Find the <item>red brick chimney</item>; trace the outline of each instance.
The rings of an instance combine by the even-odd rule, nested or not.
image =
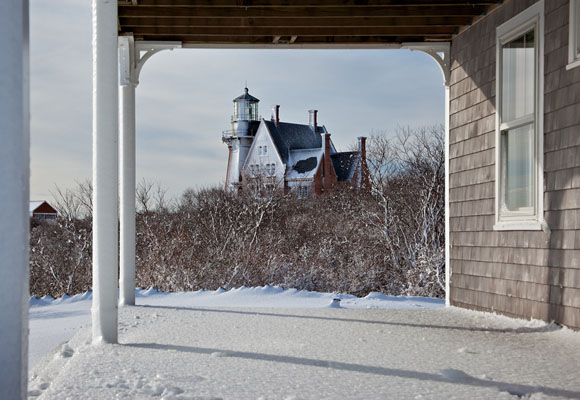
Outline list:
[[[370,190],[370,183],[369,172],[367,163],[366,158],[366,137],[358,137],[359,143],[360,161],[360,165],[359,169],[360,177],[359,189],[365,190]]]
[[[324,172],[323,179],[323,189],[325,192],[331,189],[336,185],[337,181],[337,177],[334,170],[330,155],[331,151],[330,140],[330,133],[324,133],[324,145],[323,168]]]

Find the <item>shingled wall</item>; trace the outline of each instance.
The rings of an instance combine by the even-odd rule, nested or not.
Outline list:
[[[494,311],[511,316],[552,320],[574,328],[580,328],[580,67],[566,71],[568,59],[569,0],[545,0],[544,116],[544,216],[552,233],[540,231],[494,231],[495,161],[495,109],[496,27],[532,5],[537,0],[506,0],[503,4],[455,38],[452,43],[452,65],[450,95],[450,164],[451,304],[476,310]]]

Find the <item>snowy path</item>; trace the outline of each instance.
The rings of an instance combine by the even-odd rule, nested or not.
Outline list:
[[[344,299],[358,309],[306,308],[236,308],[187,304],[189,294],[168,296],[151,296],[146,299],[151,305],[123,308],[120,312],[120,345],[89,345],[90,329],[84,328],[68,343],[39,362],[31,373],[30,394],[32,398],[51,399],[83,398],[98,399],[126,398],[203,399],[332,399],[499,398],[580,398],[580,334],[535,321],[529,322],[455,309],[424,310],[420,308],[434,303],[409,302],[415,310],[387,309],[368,309],[363,299]],[[311,296],[323,305],[333,298],[331,294]],[[262,304],[265,296],[256,293]],[[288,300],[293,305],[301,302]]]

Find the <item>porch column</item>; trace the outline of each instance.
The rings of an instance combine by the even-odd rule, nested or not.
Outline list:
[[[182,47],[180,42],[136,42],[131,34],[118,37],[120,100],[120,212],[120,305],[135,305],[136,269],[136,219],[135,198],[136,182],[135,139],[136,133],[135,94],[139,81],[139,74],[145,62],[153,55],[162,50]]]
[[[445,277],[446,275],[445,288],[446,293],[445,300],[446,306],[450,306],[450,281],[451,277],[450,254],[451,249],[450,232],[450,160],[449,156],[450,142],[450,87],[449,80],[446,80],[445,85]]]
[[[130,83],[121,87],[120,98],[121,98],[120,123],[120,245],[120,305],[135,305],[136,242],[135,197],[136,184],[135,137],[135,85]]]
[[[118,96],[117,11],[117,2],[108,0],[92,0],[93,32],[93,284],[92,329],[93,342],[117,343],[118,302],[118,235],[117,231],[118,179]]]
[[[0,153],[0,181],[3,185],[0,189],[0,303],[2,307],[2,322],[0,326],[0,399],[27,399],[27,365],[29,281],[29,260],[28,256],[29,226],[28,208],[29,204],[29,88],[28,45],[28,0],[1,0],[0,5],[0,129],[1,136]]]

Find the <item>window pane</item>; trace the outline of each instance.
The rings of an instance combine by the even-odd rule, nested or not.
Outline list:
[[[502,122],[509,122],[533,113],[534,109],[535,56],[534,44],[534,32],[533,30],[509,42],[503,46],[502,55]]]
[[[502,132],[502,180],[503,204],[502,211],[533,211],[534,201],[534,125],[530,124],[511,130]]]

